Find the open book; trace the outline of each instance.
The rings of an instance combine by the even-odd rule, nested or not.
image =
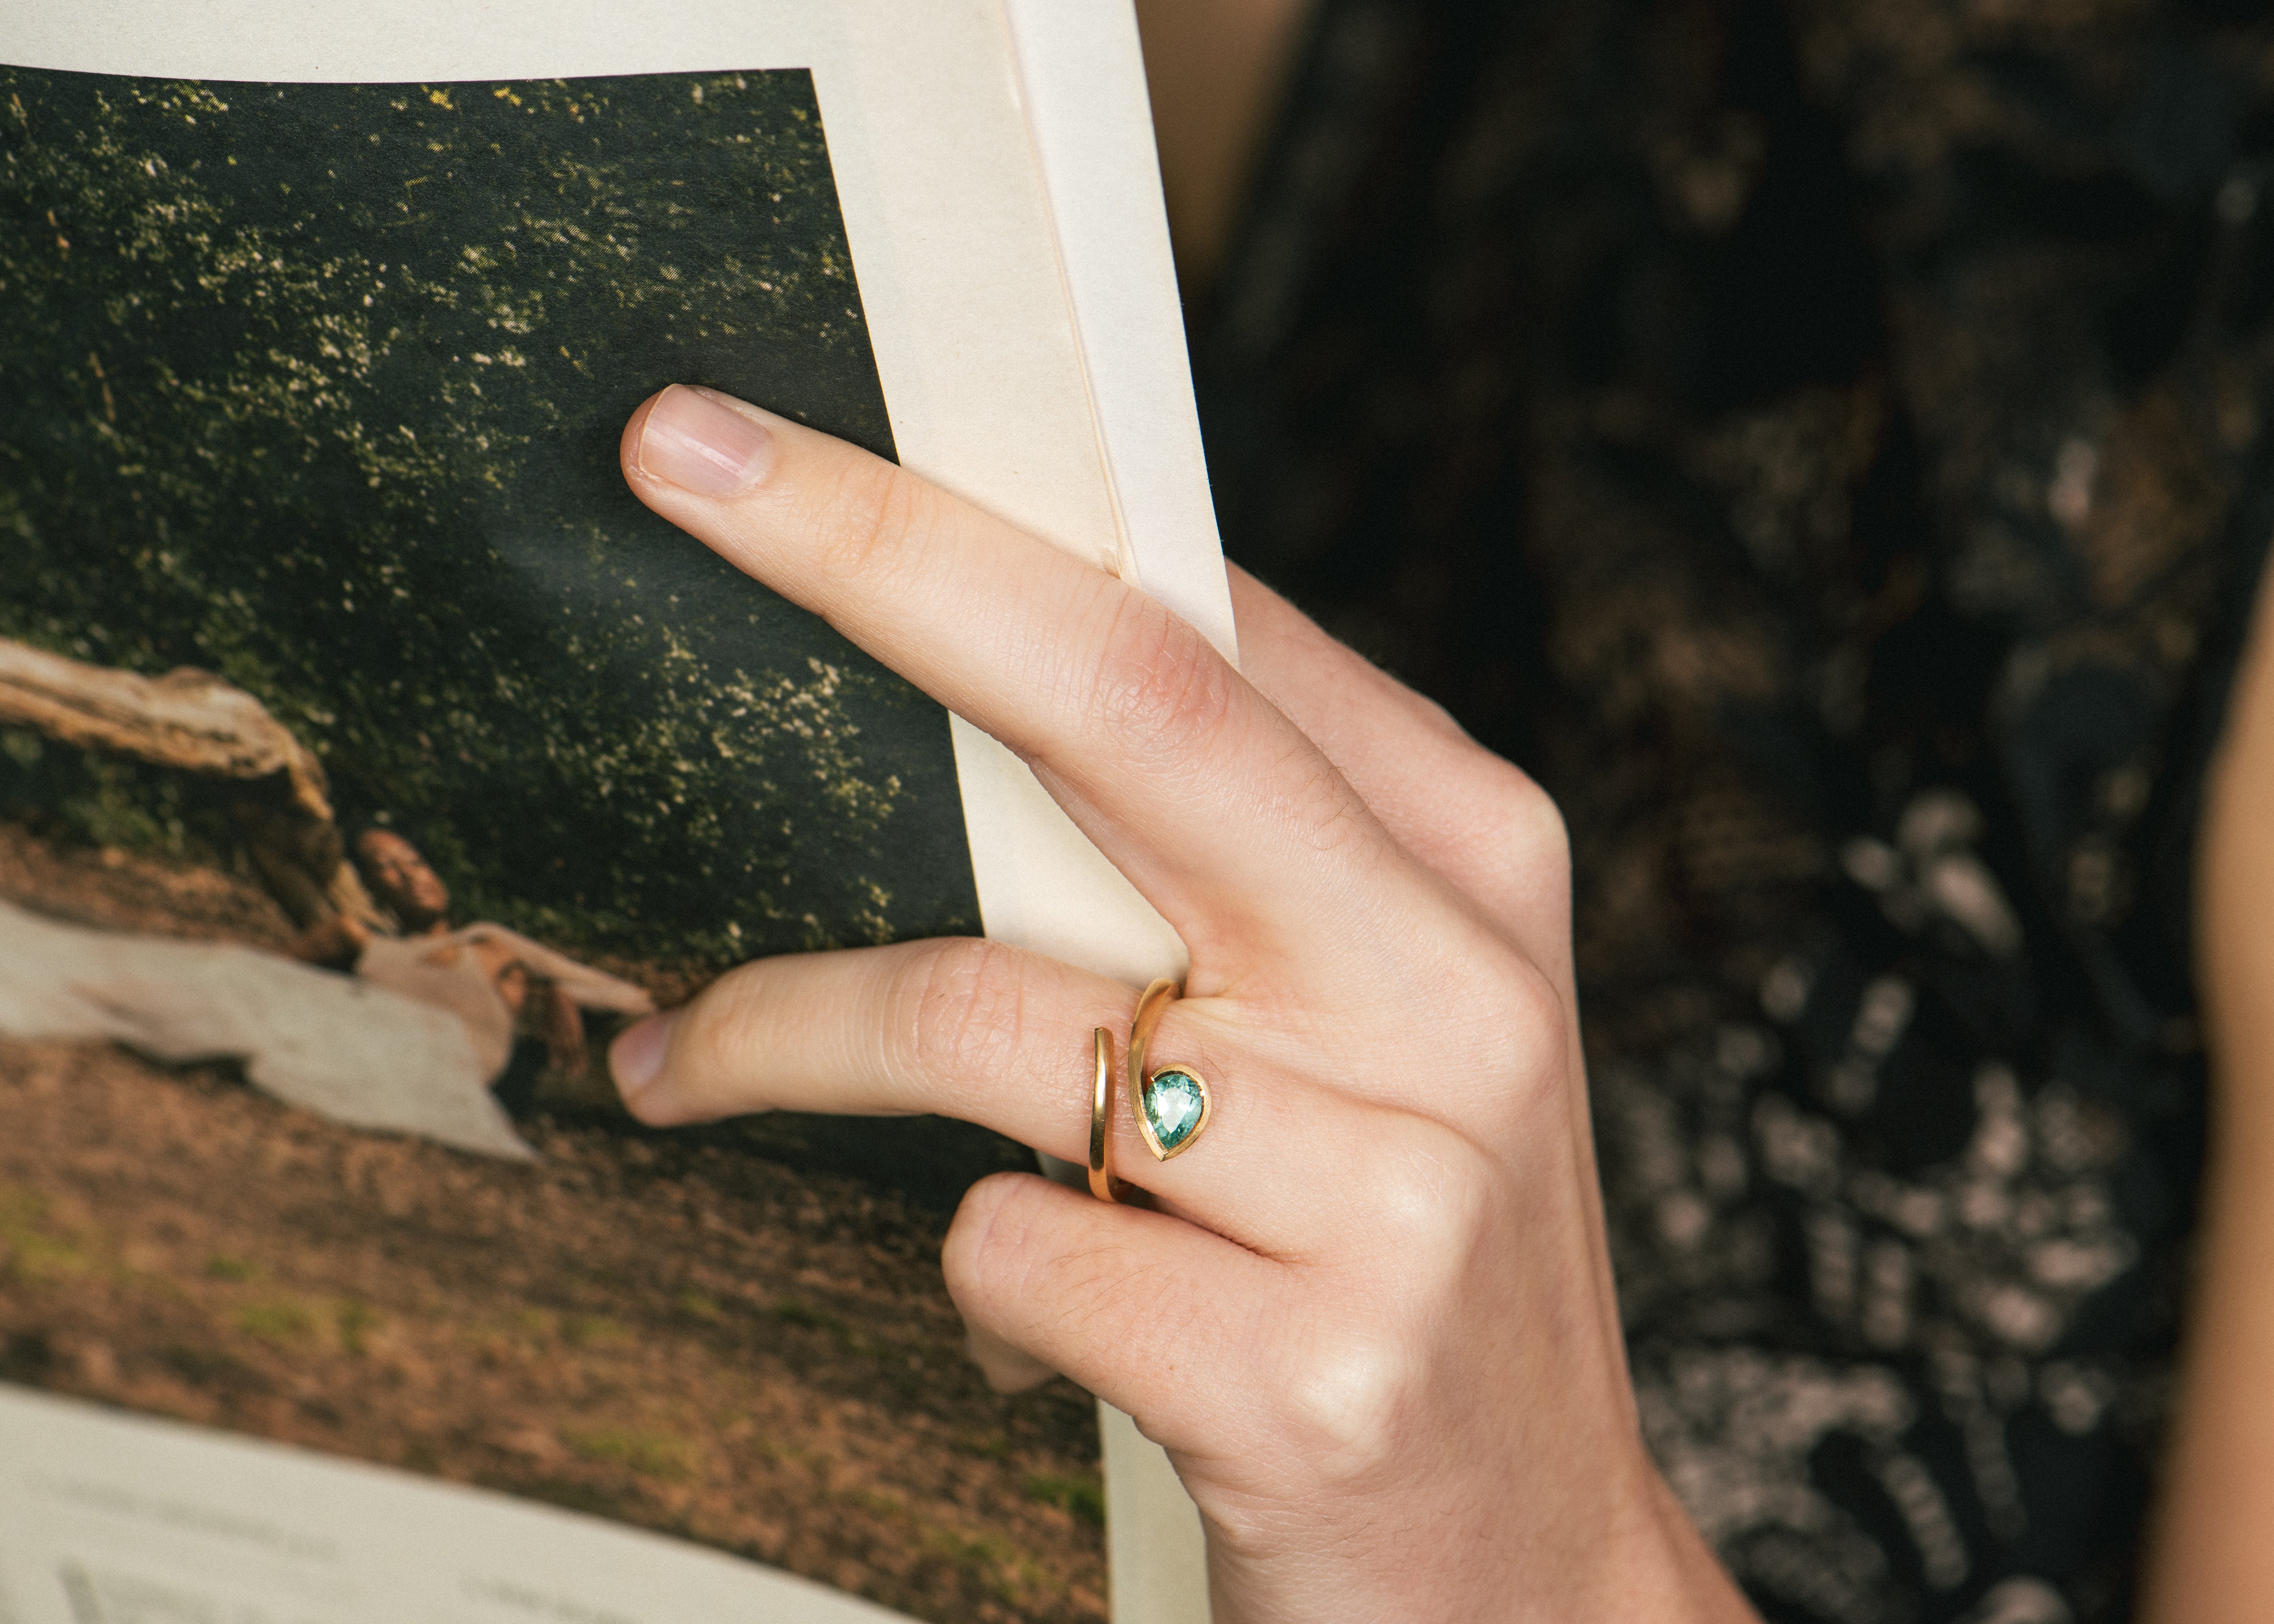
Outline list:
[[[1127,0],[651,0],[651,4],[92,0],[0,19],[0,1621],[801,1619],[1101,1617],[1096,1522],[1107,1511],[1112,1615],[1127,1624],[1205,1618],[1194,1516],[1158,1453],[1107,1413],[1102,1502],[1090,1409],[1064,1390],[999,1401],[963,1365],[933,1252],[957,1192],[1025,1153],[962,1125],[766,1117],[680,1135],[644,1132],[613,1108],[600,1050],[615,1027],[752,955],[976,929],[1137,982],[1178,967],[1179,944],[1005,750],[637,507],[614,472],[615,433],[637,400],[668,381],[708,383],[869,446],[1151,590],[1232,652]]]

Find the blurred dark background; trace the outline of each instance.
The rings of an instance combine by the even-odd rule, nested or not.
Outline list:
[[[1148,34],[1210,462],[1227,552],[1543,781],[1571,827],[1581,991],[1615,1257],[1645,1429],[1694,1515],[1772,1620],[2058,1622],[2127,1617],[2167,1401],[2205,1133],[2188,907],[2199,789],[2274,515],[2274,31],[2264,5],[2087,0],[1251,1],[1215,62],[1178,42],[1205,7],[1148,0]],[[1176,88],[1212,73],[1217,108],[1244,85],[1270,108],[1244,126]]]

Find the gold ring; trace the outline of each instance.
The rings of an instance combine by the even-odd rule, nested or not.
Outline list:
[[[1093,1028],[1094,1064],[1093,1107],[1088,1159],[1088,1184],[1094,1197],[1110,1203],[1117,1202],[1126,1187],[1112,1174],[1111,1147],[1113,1085],[1111,1035],[1106,1027]]]
[[[1213,1106],[1208,1084],[1189,1066],[1173,1065],[1146,1071],[1147,1051],[1155,1029],[1168,1004],[1180,996],[1180,988],[1169,979],[1159,979],[1148,985],[1141,997],[1131,1031],[1127,1064],[1133,1111],[1142,1139],[1156,1160],[1164,1161],[1191,1147],[1208,1124]]]

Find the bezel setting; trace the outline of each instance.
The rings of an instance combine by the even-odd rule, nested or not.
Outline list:
[[[1210,1121],[1213,1102],[1212,1092],[1204,1077],[1191,1066],[1171,1063],[1151,1070],[1145,1077],[1141,1098],[1133,1101],[1134,1116],[1142,1139],[1156,1161],[1166,1161],[1184,1153],[1198,1141]],[[1201,1100],[1199,1118],[1175,1145],[1164,1148],[1153,1124],[1151,1104],[1155,1086],[1160,1079],[1172,1075],[1188,1078],[1196,1088]]]

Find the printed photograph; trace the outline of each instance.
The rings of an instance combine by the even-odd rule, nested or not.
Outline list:
[[[615,445],[632,408],[666,382],[716,386],[890,455],[892,441],[810,76],[802,71],[431,86],[207,84],[0,69],[0,1378],[550,1501],[785,1567],[926,1619],[1103,1619],[1103,1515],[1090,1402],[1066,1384],[1002,1400],[968,1367],[936,1261],[948,1213],[973,1178],[1032,1162],[1018,1146],[960,1124],[768,1116],[668,1135],[639,1129],[616,1107],[604,1053],[616,1030],[750,957],[979,930],[945,712],[837,635],[652,516],[622,486]]]

